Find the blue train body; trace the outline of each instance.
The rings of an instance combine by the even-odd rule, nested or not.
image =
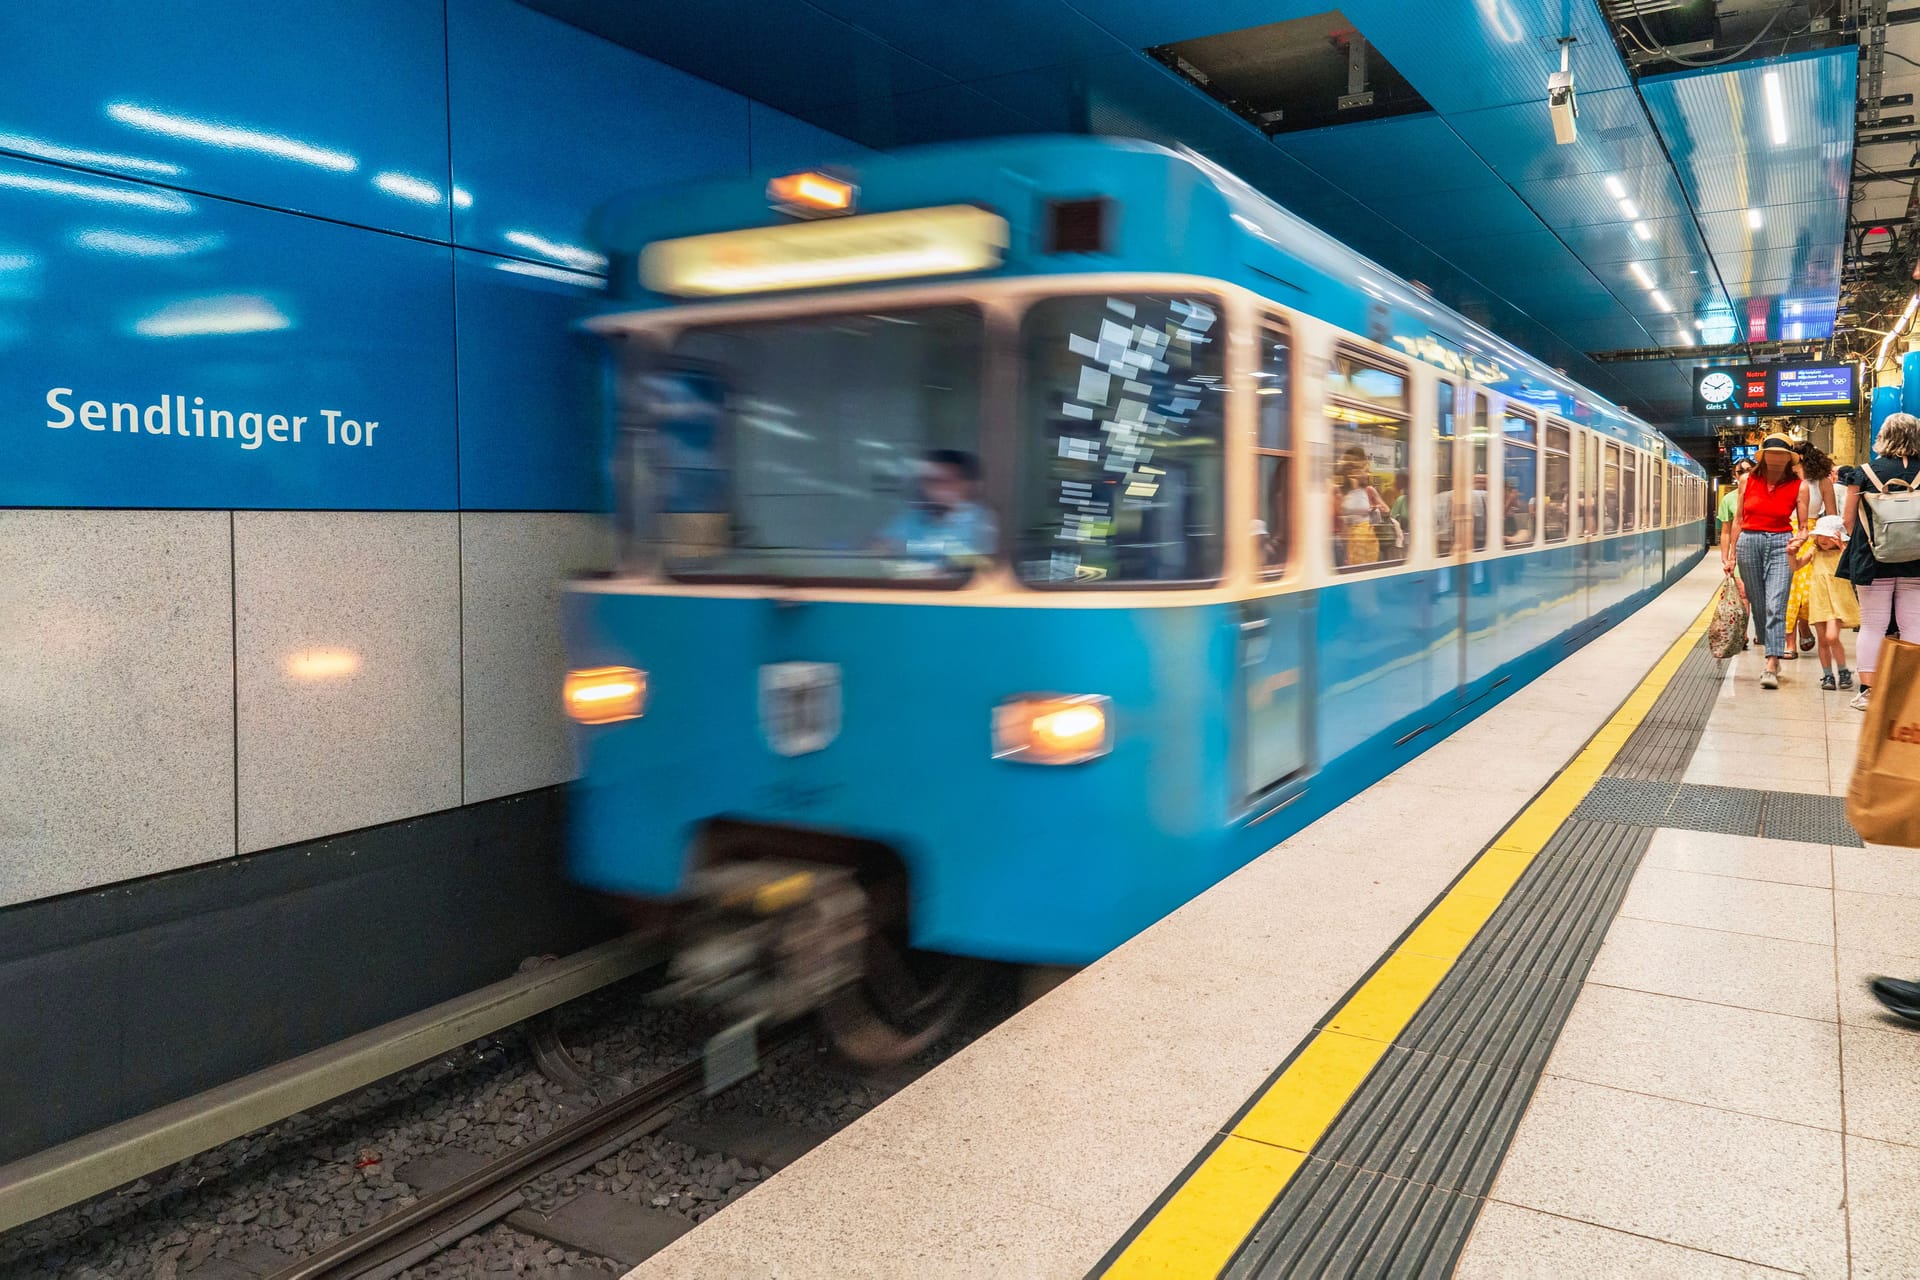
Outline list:
[[[911,886],[910,943],[928,951],[1024,962],[1087,963],[1504,698],[1696,563],[1705,545],[1705,489],[1700,468],[1649,427],[1566,380],[1197,159],[1143,144],[1047,138],[949,147],[864,160],[850,170],[860,215],[977,204],[1006,219],[1007,243],[998,265],[957,275],[675,300],[640,284],[642,252],[657,241],[784,224],[758,184],[715,184],[668,203],[609,207],[601,231],[621,285],[597,329],[638,339],[764,308],[785,316],[970,296],[1127,295],[1136,288],[1217,298],[1225,318],[1221,566],[1210,579],[1083,588],[1022,578],[1000,557],[959,585],[680,579],[647,566],[572,585],[565,608],[572,665],[645,671],[644,715],[581,729],[572,868],[583,882],[615,893],[668,900],[684,893],[703,827],[717,819],[846,836],[894,851]],[[1333,446],[1347,427],[1313,385],[1347,351],[1400,376],[1407,405],[1399,491],[1440,493],[1396,565],[1336,564]],[[1011,696],[1042,691],[1107,697],[1112,751],[1089,762],[1044,768],[994,756],[993,709]],[[822,748],[788,755],[769,747],[758,672],[791,662],[830,664],[838,673],[838,731]],[[1272,507],[1256,514],[1252,348],[1260,322],[1286,331],[1288,464]],[[1483,471],[1519,484],[1538,458],[1526,548],[1497,537],[1475,553],[1463,530],[1493,500],[1464,475],[1476,441]],[[1050,209],[1103,198],[1106,241],[1097,252],[1048,252]],[[1471,396],[1540,431],[1533,452],[1498,461],[1503,434],[1467,431],[1464,405]],[[1277,569],[1232,531],[1262,516],[1293,531]],[[1463,407],[1457,433],[1427,401],[1443,381]],[[1603,443],[1642,458],[1641,473],[1616,468]],[[1646,518],[1627,532],[1636,499],[1623,496],[1636,473]],[[1548,458],[1548,439],[1568,441],[1566,459]]]

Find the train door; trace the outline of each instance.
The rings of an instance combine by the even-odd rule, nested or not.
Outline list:
[[[1600,528],[1601,485],[1600,446],[1598,434],[1589,429],[1582,432],[1584,444],[1580,482],[1582,495],[1582,577],[1584,585],[1585,616],[1590,618],[1595,614],[1594,579],[1597,569],[1597,551]]]
[[[1312,624],[1302,591],[1250,594],[1240,605],[1239,637],[1242,713],[1239,734],[1243,797],[1251,801],[1306,770],[1313,732],[1306,639]],[[1293,406],[1292,343],[1288,329],[1277,319],[1263,316],[1259,323],[1252,382],[1255,427],[1252,474],[1255,485],[1255,590],[1283,581],[1300,563]]]
[[[1445,674],[1457,694],[1466,681],[1466,632],[1468,620],[1468,558],[1471,539],[1464,463],[1460,446],[1459,413],[1463,406],[1457,385],[1444,379],[1435,380],[1435,422],[1433,431],[1435,552],[1437,564],[1436,630],[1443,626],[1451,633],[1451,645],[1442,644],[1441,653],[1452,650]]]

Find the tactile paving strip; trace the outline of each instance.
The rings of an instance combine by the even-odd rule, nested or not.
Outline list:
[[[1773,791],[1765,793],[1760,834],[1768,838],[1800,841],[1850,847],[1865,847],[1847,819],[1845,797]]]
[[[1449,1276],[1573,1004],[1656,826],[1717,824],[1758,832],[1769,795],[1730,788],[1692,787],[1681,782],[1720,688],[1722,667],[1701,645],[1693,650],[1592,791],[1554,835],[1344,1109],[1222,1274],[1233,1277]],[[1796,800],[1780,808],[1780,827],[1811,831],[1820,816]]]
[[[1765,793],[1761,791],[1719,786],[1681,785],[1665,817],[1649,825],[1740,835],[1758,836],[1761,810]]]
[[[1553,1045],[1652,833],[1647,829],[1570,820],[1562,826],[1360,1089],[1224,1272],[1228,1277],[1447,1276],[1532,1094]]]

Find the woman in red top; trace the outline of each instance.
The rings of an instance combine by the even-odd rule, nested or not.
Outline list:
[[[1780,663],[1787,650],[1786,617],[1792,574],[1788,545],[1796,519],[1804,525],[1808,516],[1809,497],[1798,470],[1799,460],[1787,437],[1770,433],[1763,442],[1755,470],[1745,480],[1735,509],[1731,548],[1722,558],[1728,576],[1739,570],[1754,617],[1754,627],[1765,644],[1766,667],[1760,682],[1764,689],[1778,689]]]

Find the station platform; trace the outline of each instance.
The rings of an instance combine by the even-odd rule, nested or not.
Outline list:
[[[1502,704],[1090,967],[637,1269],[633,1277],[1290,1276],[1633,1277],[1916,1276],[1920,1260],[1908,1223],[1920,1190],[1920,1035],[1883,1017],[1863,986],[1868,974],[1920,972],[1920,853],[1864,847],[1844,821],[1844,796],[1862,718],[1843,693],[1821,693],[1815,661],[1787,663],[1781,690],[1761,690],[1757,655],[1716,662],[1703,645],[1718,561],[1702,567]]]

